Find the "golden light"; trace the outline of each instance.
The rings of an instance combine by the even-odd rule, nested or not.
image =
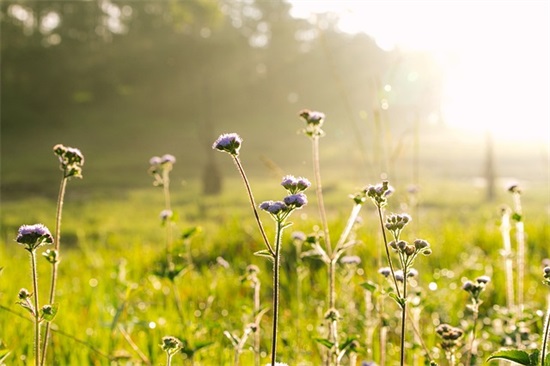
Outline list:
[[[389,50],[395,47],[405,50],[420,50],[432,52],[445,74],[442,111],[444,121],[453,127],[474,132],[491,131],[496,137],[520,140],[537,140],[548,143],[550,129],[550,3],[546,1],[483,1],[469,2],[447,1],[308,1],[294,0],[292,12],[294,16],[305,18],[316,12],[333,12],[339,15],[339,26],[342,31],[353,33],[362,32],[371,35],[382,49]]]

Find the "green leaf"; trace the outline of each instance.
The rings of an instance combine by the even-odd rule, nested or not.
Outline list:
[[[406,303],[406,299],[400,297],[396,294],[394,292],[390,292],[388,295],[394,300],[396,301],[398,305],[403,309]]]
[[[523,221],[522,220],[522,216],[519,214],[515,212],[512,215],[512,220],[519,222]]]
[[[331,349],[334,345],[334,343],[325,338],[314,338],[315,341],[323,345],[329,349]]]
[[[547,354],[545,358],[544,365],[542,366],[550,366],[550,354],[549,354],[548,355]]]
[[[378,287],[379,286],[371,281],[368,281],[361,284],[359,285],[362,287],[367,290],[367,291],[372,292],[376,291]]]
[[[495,360],[506,360],[518,364],[526,366],[532,366],[537,365],[531,363],[530,355],[526,352],[521,350],[501,350],[491,354],[487,360],[487,362]]]
[[[539,364],[539,351],[540,350],[536,349],[529,355],[530,361],[532,366],[538,366]],[[542,365],[542,362],[541,363]]]
[[[254,255],[261,257],[264,257],[269,259],[272,260],[274,259],[273,256],[269,250],[265,249],[263,250],[261,250],[254,253]]]
[[[358,339],[353,337],[348,337],[344,343],[340,344],[340,349],[341,351],[346,349],[354,344],[354,342]]]
[[[197,226],[196,227],[192,227],[184,231],[181,235],[181,239],[185,240],[188,239],[194,235],[201,232],[201,227]]]

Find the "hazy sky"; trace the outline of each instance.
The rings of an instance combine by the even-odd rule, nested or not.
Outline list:
[[[293,0],[293,16],[306,18],[315,21],[314,12],[336,11],[340,18],[339,28],[347,32],[364,32],[374,37],[381,48],[389,50],[396,46],[402,49],[427,50],[434,53],[445,72],[446,79],[443,111],[446,122],[473,130],[489,129],[501,136],[511,138],[535,138],[548,143],[550,131],[550,3],[546,0],[532,1],[449,1],[445,0],[435,1],[373,1],[369,0],[335,1]]]

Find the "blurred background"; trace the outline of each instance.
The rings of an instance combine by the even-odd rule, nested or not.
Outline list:
[[[360,186],[378,182],[382,176],[406,184],[420,185],[438,180],[470,181],[485,190],[488,201],[506,182],[519,181],[548,188],[549,177],[550,95],[550,7],[548,1],[332,1],[192,0],[124,1],[120,0],[4,1],[0,3],[1,45],[1,200],[12,200],[36,194],[56,198],[59,173],[52,148],[57,143],[80,148],[86,157],[83,181],[71,188],[83,194],[118,194],[130,188],[149,187],[148,162],[153,155],[173,154],[177,159],[172,178],[176,184],[200,180],[203,193],[216,194],[226,174],[235,175],[226,157],[210,149],[219,133],[238,132],[243,138],[242,159],[251,177],[277,179],[283,174],[311,176],[309,140],[298,132],[304,127],[297,113],[306,108],[326,113],[325,136],[321,141],[322,168],[329,186],[343,180]]]

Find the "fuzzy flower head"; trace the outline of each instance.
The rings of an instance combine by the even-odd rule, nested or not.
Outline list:
[[[393,193],[393,187],[390,186],[388,181],[383,181],[383,182],[374,186],[369,186],[366,190],[367,195],[373,202],[376,206],[381,208],[387,206],[387,197]]]
[[[219,136],[212,146],[212,148],[223,152],[226,152],[234,156],[239,156],[239,150],[241,146],[243,140],[238,134],[234,133],[227,133]]]
[[[286,205],[291,208],[300,208],[304,206],[308,203],[307,196],[303,193],[295,193],[297,194],[292,194],[284,198],[283,200]]]
[[[293,194],[305,191],[305,190],[311,186],[311,184],[309,180],[305,178],[301,177],[297,178],[291,175],[287,175],[283,177],[281,184],[289,193]]]
[[[303,131],[307,136],[312,137],[320,137],[324,136],[324,132],[321,128],[324,122],[325,117],[324,113],[315,111],[311,111],[307,109],[303,109],[305,110],[300,111],[299,116],[306,122],[306,127]]]
[[[276,221],[284,219],[290,212],[290,208],[282,201],[263,201],[259,206],[259,208],[269,213]]]
[[[150,169],[149,167],[149,172],[155,179],[153,183],[156,186],[162,186],[168,183],[169,179],[168,175],[170,171],[171,171],[176,160],[174,156],[170,154],[166,154],[161,157],[155,156],[149,159]]]
[[[444,351],[453,351],[460,346],[460,340],[465,332],[461,328],[453,327],[448,324],[442,323],[435,328],[436,332],[441,339],[442,339],[441,346]]]
[[[463,284],[462,289],[470,294],[474,302],[478,303],[480,295],[485,289],[487,285],[490,281],[490,277],[485,275],[479,277],[474,281],[468,280]]]
[[[545,266],[543,270],[543,274],[544,278],[543,283],[549,286],[550,286],[550,266]]]
[[[54,242],[53,237],[48,228],[41,224],[36,224],[32,225],[23,225],[19,228],[17,237],[15,239],[17,243],[24,245],[26,250],[33,251],[39,247],[45,245],[51,244]]]
[[[170,220],[173,216],[173,212],[172,211],[168,209],[165,209],[160,212],[159,216],[163,224]]]
[[[160,345],[163,351],[165,351],[168,355],[172,355],[178,352],[182,347],[183,346],[181,342],[178,338],[171,336],[166,336],[162,338],[162,344]]]
[[[64,173],[65,178],[73,177],[82,178],[82,167],[84,164],[84,157],[80,150],[76,148],[71,147],[67,147],[61,144],[58,144],[53,147],[54,154],[59,157],[60,168]]]

